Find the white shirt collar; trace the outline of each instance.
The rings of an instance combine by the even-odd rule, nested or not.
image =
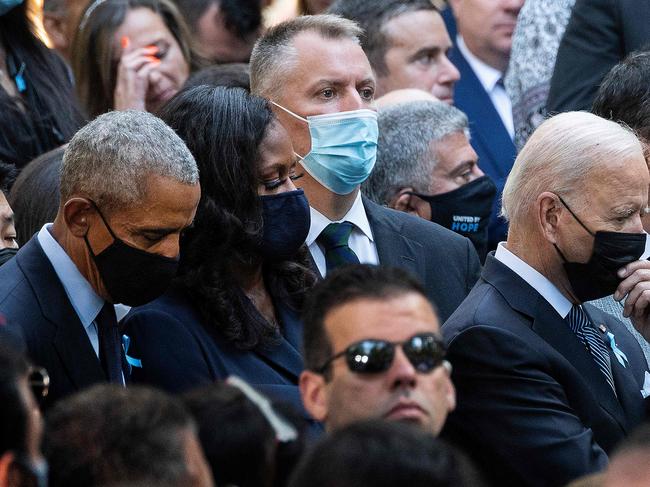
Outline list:
[[[324,229],[331,223],[337,223],[346,221],[352,223],[358,229],[372,242],[374,241],[367,216],[362,202],[361,191],[359,191],[352,206],[344,217],[340,220],[336,221],[332,221],[321,213],[310,206],[311,223],[309,233],[305,242],[307,246],[311,246]]]
[[[64,289],[84,328],[91,326],[103,306],[105,301],[95,291],[90,284],[83,276],[68,255],[50,233],[52,223],[46,223],[37,234],[38,241],[47,257],[51,263]]]
[[[487,64],[470,52],[461,35],[457,35],[457,47],[466,60],[481,83],[487,93],[491,93],[497,85],[497,82],[505,75],[498,70]]]
[[[504,242],[500,242],[495,253],[495,258],[509,268],[518,275],[538,292],[558,313],[564,319],[568,315],[573,305],[559,290],[555,285],[544,276],[536,270],[507,249]]]

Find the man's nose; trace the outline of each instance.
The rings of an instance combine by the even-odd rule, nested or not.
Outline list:
[[[387,372],[391,389],[403,388],[405,387],[414,388],[417,382],[417,372],[415,368],[411,363],[404,353],[401,347],[397,347],[393,361],[390,368]]]
[[[439,66],[439,79],[441,84],[455,83],[460,80],[460,73],[453,63],[449,59],[445,54],[443,57],[444,58]]]

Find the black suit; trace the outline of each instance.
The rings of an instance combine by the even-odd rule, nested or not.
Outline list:
[[[564,485],[572,479],[603,469],[607,463],[607,454],[642,420],[644,403],[641,393],[647,366],[638,344],[621,323],[590,305],[584,305],[597,326],[603,325],[614,334],[618,346],[627,356],[629,362],[625,368],[610,354],[617,398],[588,352],[554,308],[534,289],[505,265],[489,254],[480,280],[464,302],[443,326],[443,333],[449,348],[449,358],[454,368],[452,378],[458,393],[458,409],[450,415],[443,434],[471,454],[495,485]]]
[[[36,365],[44,367],[48,371],[51,380],[49,393],[43,406],[47,407],[59,399],[97,383],[106,382],[106,377],[85,330],[66,294],[65,290],[48,258],[43,251],[35,235],[12,259],[0,268],[0,314],[6,318],[8,329],[22,338],[29,356]]]
[[[611,68],[631,52],[643,48],[650,40],[650,2],[646,0],[577,0],[568,25],[558,51],[555,68],[552,79],[547,106],[549,113],[577,110],[590,110],[600,83]]]
[[[427,296],[436,304],[441,321],[445,320],[461,303],[477,280],[480,272],[480,265],[475,249],[468,239],[439,225],[408,214],[377,205],[364,197],[363,203],[375,242],[380,264],[402,268],[414,274],[424,284]]]

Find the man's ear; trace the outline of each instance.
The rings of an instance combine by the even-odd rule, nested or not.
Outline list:
[[[322,422],[326,420],[328,413],[328,405],[325,378],[321,375],[309,370],[304,370],[301,374],[299,380],[299,387],[303,404],[305,408],[315,420]]]
[[[12,467],[14,461],[14,457],[13,453],[9,452],[5,452],[0,458],[0,487],[9,487],[15,485],[17,485],[14,478],[16,474],[14,469]]]
[[[537,198],[535,204],[535,214],[537,218],[539,227],[546,240],[553,244],[557,243],[557,231],[563,207],[556,194],[549,192],[542,192]]]
[[[413,189],[414,188],[408,187],[400,189],[389,201],[389,207],[394,209],[400,211],[424,218],[428,216],[420,214],[422,213],[419,203],[425,203],[412,195]]]
[[[75,237],[82,238],[87,234],[89,226],[89,221],[97,216],[96,211],[94,207],[89,200],[79,197],[75,197],[67,201],[64,206],[63,213],[65,223],[69,230]]]

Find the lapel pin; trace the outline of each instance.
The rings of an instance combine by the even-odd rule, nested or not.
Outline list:
[[[599,327],[600,331],[603,333],[605,333],[607,330],[604,324],[600,324]]]

